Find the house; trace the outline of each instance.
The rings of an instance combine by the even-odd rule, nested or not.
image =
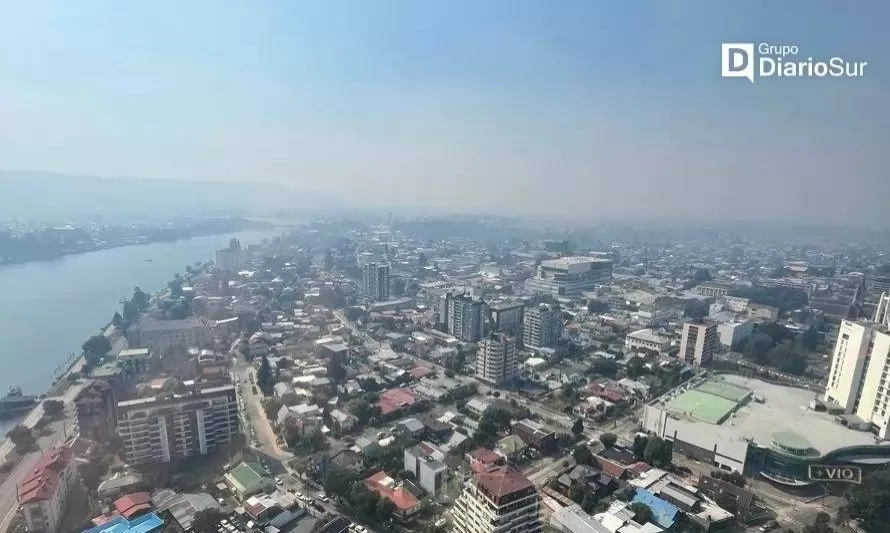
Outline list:
[[[243,500],[258,493],[268,492],[275,489],[275,485],[274,480],[266,474],[266,471],[259,464],[253,463],[241,462],[224,475],[224,479],[226,484],[239,500]]]
[[[41,457],[32,469],[28,471],[17,488],[17,497],[29,531],[56,531],[67,508],[69,493],[78,481],[70,449],[65,446],[53,450]]]
[[[469,400],[466,404],[466,408],[473,414],[478,417],[480,417],[488,411],[492,406],[486,401],[478,398],[474,398]]]
[[[523,439],[516,435],[509,435],[498,441],[496,449],[510,461],[518,461],[529,446]]]
[[[445,441],[453,431],[453,427],[446,423],[440,421],[435,417],[429,413],[425,413],[418,418],[424,426],[425,430],[425,437],[430,440],[437,442]]]
[[[406,522],[411,521],[421,508],[420,500],[415,496],[401,484],[397,484],[395,480],[387,475],[385,471],[380,471],[365,479],[364,483],[368,488],[394,504],[395,508],[393,512],[393,517],[402,522]]]
[[[351,414],[335,408],[330,414],[331,419],[333,423],[337,424],[342,432],[349,432],[358,422],[358,418]]]
[[[414,405],[417,401],[417,397],[411,389],[403,388],[396,388],[387,390],[381,393],[376,405],[381,408],[381,415],[385,416]]]
[[[465,457],[471,468],[476,473],[484,471],[491,467],[505,464],[505,457],[493,451],[483,447],[479,447],[472,451],[467,453]]]
[[[680,511],[677,507],[660,498],[655,496],[647,490],[637,488],[632,503],[642,503],[646,505],[651,509],[653,517],[653,522],[664,529],[668,529],[672,528],[679,517]]]
[[[155,513],[149,513],[130,520],[122,516],[112,519],[85,531],[82,533],[150,533],[161,530],[164,525],[164,520]]]
[[[279,426],[282,426],[291,418],[299,420],[321,417],[323,411],[317,405],[303,404],[292,406],[283,405],[278,411],[276,420]]]
[[[533,447],[542,453],[548,453],[556,448],[556,442],[555,433],[545,428],[540,424],[529,419],[525,419],[512,424],[512,433],[520,438],[527,444]]]
[[[113,505],[118,515],[131,519],[151,511],[153,507],[151,501],[151,495],[147,492],[139,492],[126,495],[116,500]]]
[[[602,470],[593,466],[583,465],[578,465],[568,473],[562,475],[558,478],[558,482],[563,490],[567,491],[571,488],[573,484],[579,483],[583,485],[586,491],[590,491],[599,499],[611,494],[619,487],[619,483],[616,479],[602,471]]]
[[[419,419],[412,417],[397,422],[395,426],[395,434],[399,435],[402,439],[411,440],[422,438],[425,431],[425,426]]]

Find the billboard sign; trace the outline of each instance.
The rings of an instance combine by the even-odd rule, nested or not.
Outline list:
[[[820,465],[809,465],[808,469],[809,479],[812,481],[833,481],[860,484],[862,479],[861,470],[859,466],[842,466]]]

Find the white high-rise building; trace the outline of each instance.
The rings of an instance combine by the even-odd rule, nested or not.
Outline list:
[[[372,262],[363,265],[363,292],[366,298],[370,301],[385,301],[389,299],[390,293],[390,268],[388,264],[380,264]]]
[[[238,409],[234,385],[227,385],[203,389],[191,393],[152,397],[119,402],[117,406],[117,425],[119,435],[123,442],[125,460],[131,464],[138,464],[168,462],[199,455],[205,455],[230,442],[238,430]]]
[[[467,484],[464,490],[456,500],[453,508],[454,530],[458,533],[538,533],[543,530],[539,515],[539,501],[536,488],[524,475],[510,466],[496,466],[478,473]]]
[[[559,340],[563,330],[563,323],[562,312],[556,307],[546,304],[542,304],[527,309],[523,318],[523,344],[528,347],[542,348],[555,346]]]
[[[515,339],[505,334],[497,334],[480,342],[476,358],[476,378],[497,385],[506,382],[518,375],[518,367],[517,344]]]
[[[884,440],[890,439],[890,351],[890,332],[884,324],[866,321],[855,321],[844,320],[841,324],[836,342],[824,398],[825,402],[836,403],[847,414],[854,415],[866,423],[870,423],[877,436]],[[880,304],[874,319],[884,319],[887,310],[882,311]]]
[[[712,360],[714,352],[718,344],[717,322],[706,319],[694,319],[683,323],[683,332],[678,357],[685,362],[697,366],[708,363]]]
[[[487,321],[487,307],[484,301],[474,298],[468,294],[453,296],[449,294],[446,298],[447,317],[446,315],[447,332],[463,342],[477,342],[483,338]]]

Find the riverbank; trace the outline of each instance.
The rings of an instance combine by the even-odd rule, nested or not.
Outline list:
[[[270,230],[223,234],[173,242],[115,248],[86,254],[68,256],[56,261],[38,262],[0,267],[0,294],[4,294],[4,305],[0,307],[0,338],[4,338],[5,348],[0,359],[0,390],[6,391],[10,386],[19,386],[27,393],[45,392],[59,375],[58,366],[71,367],[70,353],[79,353],[81,344],[97,331],[97,325],[109,323],[115,311],[121,310],[121,299],[132,295],[134,286],[140,286],[148,292],[165,287],[175,272],[183,272],[186,266],[211,261],[215,251],[226,246],[233,237],[246,244],[276,237],[280,233],[274,228]]]
[[[68,256],[90,253],[122,247],[174,242],[202,237],[241,232],[267,230],[274,226],[269,222],[243,218],[228,218],[224,219],[203,219],[193,223],[169,226],[126,227],[116,226],[97,228],[83,228],[71,227],[42,229],[23,234],[14,234],[0,231],[0,267],[40,261],[54,261]]]

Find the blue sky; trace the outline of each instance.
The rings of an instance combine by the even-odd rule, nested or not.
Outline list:
[[[887,157],[889,36],[884,26],[890,10],[877,0],[852,4],[824,1],[747,2],[461,1],[439,2],[368,0],[297,2],[0,2],[0,167],[118,177],[163,177],[192,180],[274,181],[332,194],[353,205],[402,205],[599,218],[650,217],[808,218],[837,222],[858,218],[867,223],[890,222],[878,196],[890,193]],[[719,77],[720,42],[743,41],[797,44],[807,56],[841,56],[870,62],[867,77],[854,80],[769,80],[756,84]],[[861,189],[881,194],[852,194]]]

